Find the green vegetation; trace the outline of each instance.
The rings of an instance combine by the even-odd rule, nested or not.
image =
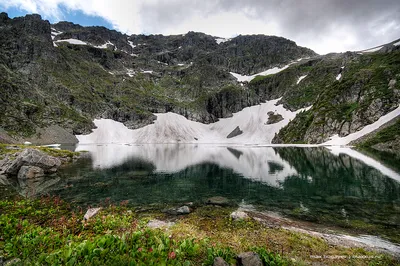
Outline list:
[[[386,143],[390,141],[392,141],[399,137],[400,127],[400,119],[397,119],[397,120],[394,124],[387,127],[377,132],[373,137],[368,139],[364,142],[359,145],[361,147],[366,148],[371,147],[379,143]]]
[[[81,152],[74,152],[67,150],[60,150],[49,147],[39,146],[24,145],[8,144],[1,144],[0,142],[0,159],[6,155],[7,154],[14,154],[21,151],[25,148],[31,148],[39,150],[46,153],[51,156],[65,158],[71,158],[71,160],[74,156],[78,156]]]
[[[324,60],[312,66],[307,79],[313,81],[299,84],[286,92],[284,100],[288,106],[302,107],[305,103],[312,104],[313,108],[309,112],[310,116],[298,116],[278,134],[278,139],[286,143],[293,143],[299,140],[312,143],[320,142],[332,135],[337,134],[342,130],[342,126],[346,123],[346,129],[355,119],[357,123],[369,124],[373,113],[378,112],[386,113],[393,107],[398,105],[399,98],[395,91],[400,89],[399,83],[397,78],[400,73],[400,50],[384,54],[376,53],[350,57],[345,65],[341,81],[336,81],[334,73],[339,73],[342,62],[337,60]],[[376,143],[395,136],[396,126],[384,132],[373,141]],[[389,81],[398,81],[389,86]],[[320,131],[320,136],[314,133]],[[371,141],[368,145],[373,145]],[[312,115],[312,121],[309,120]]]
[[[233,221],[229,218],[230,208],[199,207],[191,214],[178,218],[175,225],[168,229],[150,229],[146,227],[147,220],[154,218],[165,219],[164,214],[157,213],[142,213],[128,207],[124,201],[118,207],[105,202],[104,207],[96,216],[85,222],[82,221],[83,211],[68,204],[56,197],[44,197],[37,200],[20,199],[0,201],[0,257],[6,260],[14,260],[16,265],[148,265],[211,265],[215,257],[223,257],[228,263],[233,263],[237,254],[244,251],[256,251],[267,265],[301,265],[319,260],[310,256],[310,254],[353,256],[367,256],[369,259],[340,259],[340,263],[351,261],[353,265],[363,265],[367,263],[383,265],[390,265],[395,262],[391,257],[357,248],[347,249],[328,245],[324,240],[307,235],[280,229],[269,228],[251,219],[244,221]],[[325,261],[329,264],[337,264],[337,260]]]

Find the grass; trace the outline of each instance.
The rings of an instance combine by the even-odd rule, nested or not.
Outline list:
[[[77,152],[73,152],[68,150],[60,150],[48,147],[39,146],[23,145],[17,144],[19,145],[13,144],[0,144],[0,159],[5,157],[5,155],[10,154],[14,154],[21,151],[25,148],[31,148],[39,150],[51,156],[63,158],[71,158],[71,159],[75,156],[77,156],[81,153]]]
[[[389,256],[355,248],[349,249],[331,246],[321,239],[304,234],[278,229],[269,228],[251,219],[246,221],[232,221],[229,216],[232,208],[219,208],[208,206],[199,207],[192,213],[183,217],[178,217],[174,226],[165,230],[146,228],[146,222],[152,218],[168,218],[160,213],[146,213],[136,212],[134,208],[130,208],[123,202],[117,206],[104,203],[104,207],[97,215],[86,222],[82,222],[84,211],[78,207],[72,206],[56,197],[44,197],[36,200],[17,199],[0,201],[0,257],[8,261],[14,259],[20,265],[188,265],[212,265],[214,258],[218,256],[233,264],[237,254],[246,251],[253,251],[259,254],[266,265],[302,265],[320,260],[309,255],[321,254],[333,256],[369,256],[369,259],[350,260],[353,265],[362,265],[366,263],[384,265],[391,265],[396,261]],[[322,261],[329,264],[347,264],[348,259]]]

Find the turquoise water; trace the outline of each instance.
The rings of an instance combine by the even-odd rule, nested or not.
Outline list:
[[[131,205],[153,205],[162,207],[166,205],[179,205],[189,202],[200,204],[212,196],[222,196],[237,204],[251,205],[258,210],[276,211],[286,216],[317,223],[338,225],[368,232],[372,230],[393,240],[400,239],[399,231],[400,219],[400,172],[395,165],[387,166],[381,158],[379,161],[349,149],[337,149],[332,151],[326,148],[266,147],[186,145],[115,145],[103,145],[79,146],[76,150],[87,150],[86,156],[75,163],[61,170],[58,175],[34,182],[12,184],[21,195],[34,196],[42,194],[58,195],[67,201],[86,206],[98,206],[106,201],[117,204],[125,200]]]

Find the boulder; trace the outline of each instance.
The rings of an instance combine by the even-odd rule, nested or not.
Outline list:
[[[52,173],[56,172],[58,168],[61,164],[61,161],[57,158],[46,154],[36,149],[29,148],[23,150],[14,160],[10,160],[7,164],[2,166],[5,174],[10,175],[17,175],[20,170],[22,166],[35,166],[43,169],[44,173]]]
[[[187,206],[183,206],[177,209],[177,214],[189,214],[190,212],[190,208]]]
[[[44,176],[44,171],[42,168],[35,166],[22,166],[18,172],[18,179],[30,179]]]
[[[234,220],[244,220],[249,218],[249,217],[246,212],[237,210],[237,211],[231,213],[230,217]]]
[[[228,206],[230,205],[230,201],[227,198],[219,196],[215,196],[215,197],[208,198],[206,201],[207,204],[212,205],[224,206]]]
[[[213,266],[229,266],[229,264],[221,257],[217,257],[214,259]]]
[[[230,134],[228,134],[227,138],[232,138],[242,134],[243,132],[239,127],[238,125]]]
[[[238,255],[237,260],[239,266],[263,266],[263,263],[258,254],[254,252],[246,252]]]
[[[189,207],[185,205],[184,206],[177,208],[172,208],[164,210],[163,211],[163,212],[173,215],[178,215],[189,214],[191,212]]]

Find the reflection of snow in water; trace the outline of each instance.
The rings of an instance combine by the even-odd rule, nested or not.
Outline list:
[[[387,176],[395,180],[400,182],[400,174],[397,173],[391,169],[385,166],[381,163],[372,158],[365,155],[357,151],[350,148],[342,147],[337,147],[333,146],[328,148],[333,155],[339,156],[339,154],[345,154],[351,157],[363,162],[363,163],[376,169],[382,173],[382,174]]]
[[[163,172],[172,173],[181,171],[191,166],[203,163],[213,163],[225,168],[231,169],[247,178],[274,186],[278,187],[281,182],[288,176],[297,174],[297,172],[288,162],[283,160],[272,148],[255,148],[214,146],[208,145],[181,145],[177,144],[155,145],[127,145],[109,144],[107,145],[79,145],[76,150],[78,151],[85,150],[90,152],[93,162],[93,167],[101,169],[110,168],[119,165],[133,157],[142,159],[150,162],[156,167],[155,172]]]

